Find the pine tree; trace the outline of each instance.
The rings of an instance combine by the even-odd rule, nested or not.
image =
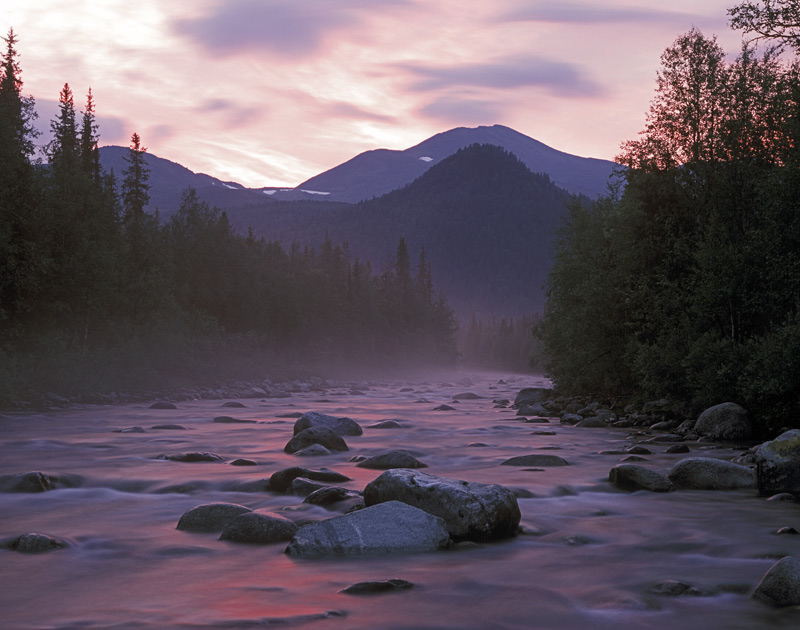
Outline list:
[[[77,165],[80,147],[79,142],[73,94],[69,84],[65,83],[59,95],[59,111],[56,119],[51,122],[51,129],[53,137],[47,148],[50,164],[53,171],[71,171]],[[69,177],[74,174],[70,172]]]
[[[144,208],[149,202],[149,178],[150,170],[146,162],[145,156],[146,148],[141,146],[140,136],[135,131],[132,135],[129,153],[126,159],[128,166],[123,172],[122,191],[123,221],[127,224],[140,221],[144,214]]]
[[[99,155],[97,128],[95,113],[95,105],[92,92],[90,87],[87,96],[86,106],[83,113],[80,137],[80,150],[81,164],[84,171],[89,176],[95,185],[99,184],[101,180],[101,171]]]

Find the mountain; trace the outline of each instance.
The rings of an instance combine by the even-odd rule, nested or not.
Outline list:
[[[533,172],[547,174],[556,185],[572,193],[595,198],[607,192],[607,185],[614,163],[606,160],[579,157],[559,151],[503,125],[473,128],[456,128],[436,135],[411,148],[401,151],[381,149],[364,152],[346,162],[299,184],[298,189],[326,192],[330,201],[356,202],[379,196],[408,184],[434,165],[462,148],[475,144],[496,145],[515,155]]]
[[[233,225],[243,232],[252,227],[254,232],[289,247],[293,241],[318,247],[328,236],[334,243],[347,243],[351,256],[371,261],[374,271],[382,271],[394,257],[400,236],[405,238],[415,263],[422,246],[433,271],[433,282],[461,318],[474,314],[482,316],[521,316],[540,310],[544,303],[543,285],[550,266],[553,232],[560,222],[569,194],[555,185],[546,175],[532,173],[516,156],[496,145],[471,145],[434,164],[413,182],[384,196],[355,204],[281,202],[228,210],[228,216]]]

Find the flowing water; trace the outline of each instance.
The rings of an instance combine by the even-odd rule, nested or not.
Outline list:
[[[38,531],[68,540],[70,547],[36,555],[0,550],[0,627],[7,629],[276,627],[340,629],[634,628],[638,629],[793,628],[800,626],[800,609],[773,609],[749,598],[753,588],[778,557],[800,554],[800,536],[775,535],[782,526],[800,527],[798,504],[763,500],[754,491],[649,493],[616,491],[607,481],[609,469],[624,456],[599,452],[623,450],[634,442],[628,430],[525,423],[511,409],[495,407],[493,399],[513,399],[520,387],[542,385],[541,378],[470,374],[471,383],[371,383],[357,392],[348,387],[295,393],[288,399],[243,400],[246,409],[223,408],[221,400],[183,401],[176,410],[151,410],[144,403],[0,415],[0,474],[40,471],[66,479],[65,487],[36,494],[0,493],[0,540]],[[235,490],[243,483],[268,478],[272,472],[294,465],[340,471],[353,479],[340,485],[357,491],[381,472],[356,467],[351,458],[405,448],[430,466],[424,472],[471,481],[502,484],[518,490],[523,532],[514,539],[490,544],[461,544],[450,550],[426,554],[302,561],[284,555],[285,544],[255,545],[219,541],[217,535],[176,530],[177,519],[189,508],[212,501],[231,502],[305,522],[337,515],[323,508],[302,503],[302,496]],[[309,410],[353,418],[364,427],[364,436],[346,438],[351,451],[310,458],[285,454],[282,449],[291,436],[294,420],[279,416]],[[371,596],[354,596],[339,592],[355,582],[400,578],[416,584],[412,589]],[[499,465],[508,457],[531,453],[558,454],[571,465],[535,470]],[[226,462],[188,463],[156,459],[160,455],[209,450],[226,458]],[[654,445],[645,465],[664,474],[682,455],[665,455],[666,445]],[[672,597],[653,593],[655,586],[671,579],[691,584],[695,594]],[[737,452],[695,444],[691,454],[730,458]],[[258,422],[249,424],[212,423],[219,414]],[[397,419],[400,429],[368,428],[384,419]],[[241,457],[254,460],[258,466],[231,466],[229,461]],[[453,395],[468,391],[483,398],[453,402]],[[144,427],[145,433],[114,432],[132,426]],[[179,424],[186,429],[151,429],[162,424]],[[453,411],[434,411],[443,402],[457,408]]]

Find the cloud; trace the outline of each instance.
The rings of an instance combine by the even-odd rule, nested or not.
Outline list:
[[[190,39],[210,52],[226,55],[254,49],[268,52],[282,57],[299,58],[311,56],[318,52],[330,34],[360,23],[364,14],[370,11],[380,12],[387,7],[407,4],[406,0],[318,0],[311,2],[296,0],[220,0],[207,15],[196,18],[175,20],[171,25],[175,32]]]
[[[455,123],[488,124],[500,119],[502,108],[495,103],[489,101],[455,96],[451,97],[443,96],[419,109],[419,114],[429,118]]]
[[[406,64],[399,66],[414,77],[411,89],[418,91],[432,91],[455,87],[505,90],[529,87],[544,88],[557,95],[571,97],[594,97],[602,94],[602,87],[598,84],[585,76],[579,68],[572,64],[531,56],[531,57],[507,59],[491,63],[476,63],[451,66],[432,66],[420,64]]]
[[[349,103],[343,102],[337,102],[324,105],[324,114],[338,118],[360,120],[369,120],[386,123],[395,123],[395,118],[391,116],[366,110]]]
[[[655,8],[623,5],[619,6],[598,6],[598,4],[541,2],[532,6],[526,3],[502,16],[499,21],[528,21],[553,23],[608,24],[633,23],[650,25],[668,22],[675,22],[680,24],[697,23],[701,15]]]

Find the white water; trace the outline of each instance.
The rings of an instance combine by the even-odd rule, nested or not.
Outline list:
[[[800,554],[800,536],[775,535],[780,526],[800,527],[798,504],[766,501],[753,491],[718,492],[628,493],[614,490],[607,481],[608,470],[624,456],[597,453],[606,450],[621,450],[633,443],[629,431],[523,423],[512,410],[494,408],[493,398],[513,398],[521,387],[543,384],[535,378],[491,375],[472,376],[472,385],[437,383],[371,384],[362,396],[346,388],[295,394],[290,399],[244,400],[246,409],[227,409],[220,400],[179,402],[177,410],[149,410],[146,405],[107,406],[40,413],[7,413],[0,417],[0,475],[34,471],[73,477],[73,486],[36,494],[0,494],[0,540],[37,531],[70,540],[71,547],[37,555],[0,550],[0,627],[7,629],[94,628],[207,628],[265,626],[330,629],[383,628],[485,629],[490,628],[640,629],[793,628],[800,626],[799,609],[773,609],[748,598],[751,591],[778,557]],[[349,458],[405,448],[429,465],[432,474],[517,488],[532,496],[519,499],[525,533],[509,541],[417,555],[319,561],[297,560],[283,555],[284,545],[249,545],[218,541],[218,534],[179,532],[175,527],[182,512],[205,502],[227,501],[305,521],[337,514],[303,504],[299,496],[231,491],[243,482],[267,479],[275,471],[293,465],[337,470],[353,480],[339,485],[358,490],[381,472],[356,468]],[[346,438],[351,452],[305,459],[282,452],[295,423],[279,414],[312,411],[352,417],[364,427],[364,436]],[[402,578],[417,585],[410,590],[363,598],[338,592],[354,582]],[[705,455],[730,459],[736,452],[695,444],[690,455],[665,455],[666,445],[656,445],[644,465],[664,473],[681,457]],[[498,465],[507,458],[526,453],[554,453],[568,459],[570,466],[533,471]],[[241,456],[259,462],[256,467],[157,460],[156,455],[209,450],[231,460]],[[703,596],[664,597],[648,591],[664,580],[681,580],[707,593]],[[259,421],[255,424],[213,424],[218,414]],[[370,429],[369,425],[388,418],[398,419],[402,429]],[[468,390],[486,398],[452,403],[454,395]],[[179,423],[188,430],[151,430],[151,425]],[[114,433],[134,425],[144,426],[146,433]],[[441,403],[451,404],[457,411],[433,411]],[[556,435],[532,435],[547,429]]]

